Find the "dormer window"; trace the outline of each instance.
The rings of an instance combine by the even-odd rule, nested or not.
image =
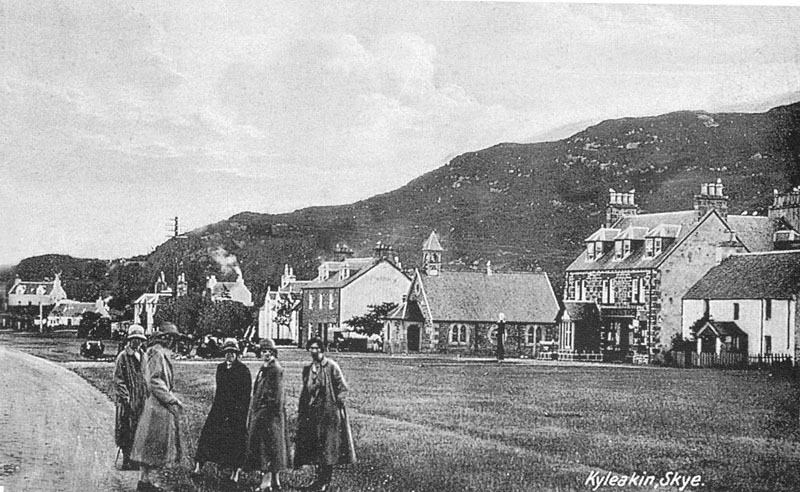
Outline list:
[[[615,260],[621,260],[623,257],[623,242],[622,240],[618,240],[616,241],[615,242],[615,257],[614,255]]]
[[[645,256],[650,258],[654,257],[654,239],[652,238],[646,238],[645,243]]]
[[[631,241],[627,239],[623,241],[623,257],[627,257],[631,252]]]
[[[661,237],[657,237],[655,238],[654,239],[654,256],[661,254],[662,250],[662,239]]]
[[[595,242],[595,256],[598,258],[603,255],[604,251],[604,245],[602,241],[599,241]]]
[[[586,249],[587,255],[587,260],[594,260],[595,258],[595,246],[593,242],[589,242],[588,244],[587,242],[587,251]]]

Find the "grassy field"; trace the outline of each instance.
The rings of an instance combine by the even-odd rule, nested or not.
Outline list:
[[[789,376],[759,372],[616,367],[456,363],[449,360],[396,358],[331,354],[340,363],[353,390],[348,402],[360,463],[335,471],[334,483],[341,491],[585,491],[594,488],[586,482],[591,472],[654,475],[657,484],[669,472],[701,477],[702,484],[684,490],[794,491],[800,489],[800,433],[797,428],[798,387]],[[185,436],[192,450],[214,395],[214,363],[180,362],[176,364],[176,390],[187,404]],[[301,368],[307,354],[296,349],[280,353],[288,380],[290,421],[294,429]],[[72,369],[110,395],[111,363]],[[212,491],[225,489],[214,479],[192,484],[183,472],[169,476],[178,490]],[[608,487],[600,490],[654,490],[653,486]],[[303,478],[287,471],[285,478],[287,485],[299,485]],[[253,374],[257,371],[258,361],[247,362]],[[53,358],[69,359],[57,351]]]

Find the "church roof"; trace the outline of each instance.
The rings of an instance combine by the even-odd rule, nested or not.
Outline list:
[[[507,322],[516,323],[554,323],[560,309],[548,277],[543,273],[494,273],[490,274],[475,272],[449,272],[445,271],[434,275],[419,274],[418,281],[422,282],[424,292],[432,317],[436,320],[484,322],[498,322],[499,313],[503,313]]]

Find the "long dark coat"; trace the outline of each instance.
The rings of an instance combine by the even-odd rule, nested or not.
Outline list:
[[[177,397],[173,393],[173,368],[164,348],[157,344],[148,349],[145,355],[145,361],[143,371],[148,393],[135,435],[131,456],[132,460],[153,467],[158,467],[180,461],[181,451],[178,417],[169,410],[177,401]]]
[[[117,446],[121,448],[126,456],[130,453],[137,425],[143,409],[147,391],[142,369],[143,351],[139,349],[135,350],[128,346],[116,356],[114,379],[116,391],[116,409],[115,442]]]
[[[247,456],[246,463],[248,469],[275,472],[288,467],[290,459],[288,431],[285,404],[284,372],[277,360],[273,360],[261,367],[255,381],[251,403],[249,418],[247,440]]]
[[[324,356],[320,363],[318,371],[314,372],[313,363],[304,366],[302,376],[303,384],[299,402],[298,425],[294,463],[296,467],[308,464],[329,465],[355,463],[356,459],[349,420],[340,400],[340,395],[348,390],[342,371],[336,362]]]
[[[247,418],[252,380],[250,371],[240,360],[235,360],[229,369],[224,361],[216,367],[216,392],[212,406],[200,435],[195,458],[197,462],[204,462],[209,461],[225,466],[242,466],[244,457],[247,431]]]

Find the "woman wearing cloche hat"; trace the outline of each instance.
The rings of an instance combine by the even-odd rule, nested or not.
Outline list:
[[[262,472],[262,480],[256,491],[281,491],[279,471],[287,468],[289,464],[288,431],[285,404],[284,372],[277,360],[277,349],[273,340],[267,338],[260,341],[264,361],[255,380],[248,422],[246,466],[251,470],[258,470]]]
[[[143,372],[148,394],[135,435],[131,456],[131,460],[141,464],[141,476],[136,491],[154,491],[163,490],[152,483],[150,473],[154,469],[180,461],[181,454],[179,422],[178,415],[183,406],[173,392],[174,385],[171,359],[179,334],[177,326],[173,323],[167,322],[161,324],[157,332],[152,335],[151,344],[144,356]]]
[[[134,470],[139,468],[129,460],[135,433],[143,408],[146,396],[146,385],[142,371],[142,360],[144,356],[141,346],[146,339],[143,326],[134,324],[128,328],[125,348],[116,356],[114,378],[116,394],[115,442],[122,452],[123,457],[122,470]]]
[[[224,467],[231,467],[231,481],[238,482],[245,452],[246,427],[252,379],[249,369],[239,360],[240,349],[237,340],[233,338],[226,338],[221,348],[225,355],[225,361],[217,366],[216,375],[216,390],[212,406],[200,435],[195,460],[194,474],[199,474],[205,462],[212,462]]]

